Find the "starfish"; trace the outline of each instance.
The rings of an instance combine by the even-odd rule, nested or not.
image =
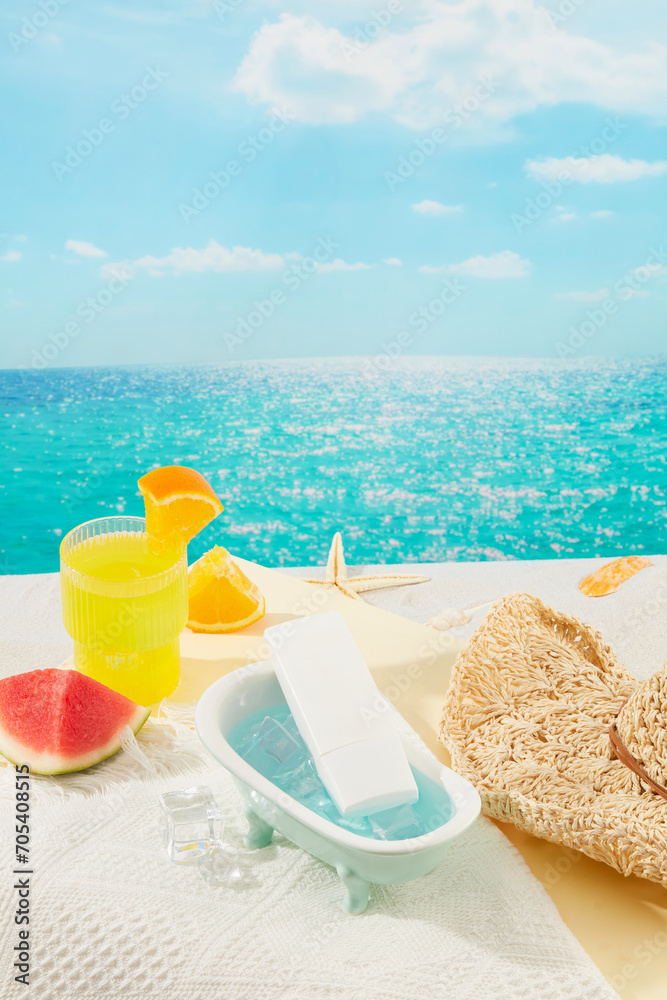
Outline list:
[[[417,575],[383,575],[348,577],[345,560],[341,533],[337,532],[333,538],[327,562],[325,579],[309,579],[304,582],[317,585],[322,585],[329,589],[336,589],[352,599],[358,599],[359,593],[378,589],[427,582],[430,578],[425,576]]]

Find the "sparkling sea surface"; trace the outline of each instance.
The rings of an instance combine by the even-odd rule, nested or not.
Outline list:
[[[195,367],[167,366],[0,371],[0,574],[57,571],[61,536],[81,521],[114,513],[143,514],[136,478],[156,465],[181,464],[196,467],[212,482],[226,509],[189,547],[191,560],[217,542],[238,555],[278,567],[324,563],[333,531],[342,530],[348,563],[548,558],[666,551],[667,359],[566,361],[429,358],[386,360],[382,371],[363,358],[247,363]]]

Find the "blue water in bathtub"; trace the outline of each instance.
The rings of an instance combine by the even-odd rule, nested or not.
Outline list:
[[[441,827],[454,815],[455,807],[445,789],[414,768],[412,768],[419,792],[418,800],[410,805],[399,806],[366,816],[350,818],[341,815],[320,779],[315,768],[311,757],[287,705],[283,702],[250,714],[242,719],[231,731],[227,738],[231,747],[257,771],[294,799],[342,828],[371,839],[394,841],[420,836]]]

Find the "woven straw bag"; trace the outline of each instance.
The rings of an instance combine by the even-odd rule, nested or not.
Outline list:
[[[641,876],[667,885],[667,669],[641,684],[624,669],[600,635],[578,619],[556,612],[528,594],[513,594],[496,603],[455,663],[439,737],[451,753],[454,768],[478,788],[486,815],[512,823],[528,833],[577,850],[624,873]]]

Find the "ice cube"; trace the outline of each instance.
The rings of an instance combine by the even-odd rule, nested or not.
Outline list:
[[[319,776],[311,760],[309,758],[297,768],[289,773],[276,778],[276,784],[287,794],[319,815],[336,823],[340,820],[340,815]]]
[[[286,730],[295,738],[297,742],[305,747],[305,743],[292,714],[290,713],[286,718],[283,724]]]
[[[161,812],[159,827],[170,860],[177,863],[194,862],[222,843],[223,816],[210,788],[206,786],[199,786],[166,794],[160,797]]]
[[[244,875],[237,862],[235,854],[228,848],[224,846],[219,846],[197,860],[197,866],[202,877],[208,882],[214,885],[227,885],[234,888],[241,886],[244,880]]]
[[[308,755],[304,745],[292,736],[284,725],[267,715],[257,729],[247,735],[238,747],[238,753],[258,772],[272,780],[288,775],[306,761]]]
[[[163,811],[168,812],[177,808],[183,808],[192,804],[195,800],[200,801],[207,801],[211,799],[215,801],[211,788],[208,786],[194,786],[189,788],[166,793],[160,796],[160,801]]]
[[[370,821],[368,816],[362,816],[350,817],[337,813],[335,821],[339,826],[352,832],[364,836],[371,837],[373,832]]]
[[[411,805],[406,804],[371,814],[369,818],[373,832],[374,838],[390,841],[401,840],[420,836],[425,832],[422,823]]]
[[[313,764],[310,760],[307,760],[290,773],[281,784],[282,789],[294,798],[306,805],[310,799],[321,798],[325,790]]]

